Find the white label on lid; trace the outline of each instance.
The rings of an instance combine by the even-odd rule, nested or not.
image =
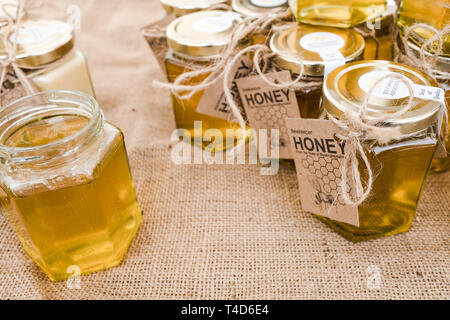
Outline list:
[[[408,97],[410,93],[406,84],[398,78],[391,77],[385,79],[378,83],[377,87],[372,92],[373,96],[384,99],[400,99]],[[411,80],[404,77],[410,84],[414,92],[414,97],[442,102],[444,101],[444,90],[438,87],[434,87],[419,85],[412,82]],[[360,87],[366,94],[374,86],[379,79],[393,75],[401,75],[401,74],[389,71],[371,71],[361,76],[358,81]]]
[[[219,33],[228,30],[233,27],[234,22],[240,18],[239,14],[232,12],[228,12],[221,15],[213,17],[206,17],[194,22],[192,28],[196,31],[202,33]]]
[[[306,50],[318,53],[324,62],[325,66],[324,77],[326,77],[330,72],[339,67],[345,64],[345,58],[339,50],[345,45],[345,40],[341,37],[335,34],[328,32],[317,32],[306,35],[300,39],[300,45]]]
[[[286,4],[287,2],[287,0],[250,0],[250,3],[254,5],[254,6],[266,8],[272,8],[282,6]]]
[[[62,23],[56,23],[52,25],[39,25],[22,28],[18,30],[17,44],[21,45],[25,45],[38,43],[47,39],[57,34],[62,33],[68,33],[72,32],[72,27],[66,23],[60,22]],[[15,37],[14,32],[10,37],[10,41],[14,43]]]

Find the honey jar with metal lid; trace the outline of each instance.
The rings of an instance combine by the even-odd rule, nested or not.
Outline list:
[[[82,52],[75,47],[75,36],[73,27],[66,23],[61,21],[51,20],[29,20],[22,22],[16,36],[16,32],[11,32],[7,37],[8,45],[12,46],[16,45],[16,60],[19,67],[25,71],[34,84],[40,91],[57,90],[66,90],[82,92],[90,95],[95,96],[94,90],[86,58]],[[8,55],[5,48],[1,53],[2,56]]]
[[[226,4],[230,1],[226,0],[160,0],[162,5],[168,14],[173,14],[178,17],[192,13],[198,11],[204,10],[216,5],[222,4]]]
[[[396,22],[402,34],[405,34],[410,28],[409,38],[408,40],[420,47],[427,41],[436,35],[436,32],[443,32],[441,39],[442,39],[442,51],[441,56],[450,57],[450,35],[448,31],[444,33],[444,29],[449,27],[450,21],[450,0],[423,0],[419,1],[415,0],[403,0],[400,6]],[[436,40],[433,44],[424,49],[431,53],[436,52],[438,44]]]
[[[441,88],[446,91],[446,102],[448,111],[450,114],[450,79],[447,77],[440,77],[441,74],[450,72],[450,57],[440,55],[436,57],[429,52],[423,51],[424,56],[426,60],[422,63],[431,63],[432,73],[436,76]],[[422,50],[420,47],[413,42],[408,40],[404,42],[404,38],[400,35],[398,39],[398,44],[402,55],[409,57],[411,56],[419,61],[422,61]],[[450,139],[447,133],[446,147],[447,157],[437,157],[433,160],[431,172],[437,173],[450,170]],[[404,45],[406,42],[407,48]]]
[[[290,0],[290,5],[300,23],[315,25],[328,26],[343,28],[349,28],[377,18],[386,10],[386,0]]]
[[[186,15],[175,20],[168,26],[166,33],[170,51],[166,59],[166,69],[169,82],[173,82],[179,77],[188,72],[206,68],[222,56],[219,55],[229,43],[235,25],[241,20],[241,16],[235,12],[219,10],[206,10]],[[225,138],[227,129],[233,129],[243,135],[240,125],[235,121],[230,110],[220,102],[223,98],[222,79],[217,79],[216,84],[218,89],[207,89],[196,92],[187,98],[181,97],[172,93],[172,100],[177,128],[185,132],[184,139],[190,140],[192,144],[202,147],[211,151],[220,151],[234,146],[237,142],[229,143],[228,139],[223,146],[221,141],[217,141],[218,144],[202,141],[203,133],[208,130],[219,130]],[[182,85],[197,85],[210,75],[210,71],[185,81]],[[202,123],[202,128],[196,129],[195,123]],[[214,101],[214,96],[219,97]]]
[[[400,136],[395,137],[385,144],[369,140],[359,141],[368,160],[374,178],[369,196],[358,207],[359,226],[333,221],[326,217],[318,217],[346,238],[353,241],[359,241],[397,234],[409,230],[415,214],[431,165],[437,146],[437,135],[435,125],[442,113],[443,91],[432,77],[412,67],[388,61],[355,61],[331,71],[324,84],[323,91],[323,104],[327,115],[339,120],[347,112],[359,113],[367,98],[367,93],[372,92],[367,102],[364,118],[368,121],[375,121],[377,126],[385,128],[397,128]],[[394,77],[399,75],[407,81],[414,92],[414,97],[407,111],[395,117],[384,117],[393,114],[406,106],[410,99],[410,88],[402,81]],[[358,157],[360,181],[368,181],[369,172],[362,159]],[[430,96],[423,96],[424,88],[434,93]],[[381,117],[384,121],[376,122]]]
[[[331,71],[334,68],[347,62],[356,60],[361,58],[364,50],[364,38],[358,33],[351,29],[342,29],[327,27],[322,27],[303,25],[276,32],[271,38],[270,47],[275,56],[271,60],[274,66],[280,70],[290,70],[293,81],[298,78],[303,66],[303,71],[300,83],[308,84],[304,88],[300,88],[295,91],[301,118],[311,118],[316,119],[320,118],[323,112],[321,105],[322,89],[324,74]],[[292,169],[295,169],[294,161],[282,159],[280,163]]]

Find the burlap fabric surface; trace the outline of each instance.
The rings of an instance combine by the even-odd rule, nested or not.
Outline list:
[[[357,244],[349,243],[310,215],[302,212],[295,172],[282,168],[277,176],[261,176],[258,165],[210,166],[206,165],[176,166],[171,162],[168,138],[174,127],[173,118],[168,93],[151,88],[152,79],[164,79],[138,29],[158,19],[162,12],[158,0],[135,0],[57,1],[46,1],[40,12],[49,17],[66,18],[66,8],[73,3],[82,9],[82,29],[79,33],[79,45],[88,57],[99,100],[109,120],[122,128],[125,133],[133,172],[144,217],[143,223],[122,265],[113,269],[82,277],[80,289],[69,289],[66,283],[51,283],[23,251],[3,212],[0,216],[0,298],[19,299],[114,299],[205,299],[209,298],[230,299],[331,299],[377,298],[402,299],[446,299],[450,297],[449,275],[450,257],[449,187],[450,174],[433,175],[428,182],[412,230],[399,236]]]

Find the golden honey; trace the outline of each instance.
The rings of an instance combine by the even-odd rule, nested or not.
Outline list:
[[[342,56],[342,64],[362,58],[361,57],[365,48],[364,38],[358,33],[351,29],[342,29],[326,27],[299,25],[301,26],[291,28],[275,33],[271,39],[270,46],[272,51],[276,54],[272,60],[272,62],[278,69],[291,71],[292,76],[292,80],[297,79],[301,71],[302,63],[304,68],[301,81],[307,85],[315,82],[317,85],[313,87],[307,87],[295,90],[299,108],[301,118],[319,119],[323,113],[321,105],[323,79],[328,65],[335,65],[333,61],[328,62],[324,60],[319,51],[337,50]],[[281,163],[293,169],[295,165],[293,160],[280,160]],[[305,43],[305,39],[309,41]]]
[[[374,29],[374,36],[364,36],[365,42],[365,48],[363,56],[363,60],[388,60],[393,61],[394,57],[394,38],[393,34],[395,15],[397,10],[397,6],[393,0],[388,0],[387,10],[379,17],[357,26],[357,28],[365,32],[365,34],[371,34]]]
[[[437,30],[438,32],[444,30],[444,28],[450,24],[450,0],[423,0],[419,1],[415,0],[403,0],[400,7],[397,20],[397,25],[403,33],[417,24],[425,24]],[[418,26],[413,29],[408,40],[413,42],[420,47],[428,40],[435,35],[435,31],[429,28]],[[443,38],[442,51],[442,56],[450,56],[450,35],[446,34]],[[432,53],[436,52],[437,43],[433,43],[435,44],[425,49]]]
[[[433,61],[431,66],[432,72],[437,74],[441,71],[446,72],[450,72],[450,57],[438,56],[437,59],[433,59],[433,55],[425,51],[425,61],[422,60],[421,49],[414,42],[410,41],[406,41],[407,48],[405,48],[403,41],[404,39],[401,35],[398,39],[398,43],[402,54],[411,58],[415,58],[415,61],[423,61],[423,64],[428,64]],[[434,173],[438,173],[450,170],[450,140],[447,134],[446,145],[447,157],[436,157],[433,161],[431,171]],[[446,98],[447,110],[450,114],[450,80],[448,79],[446,80],[441,80],[439,83],[442,89],[446,91]]]
[[[1,171],[1,202],[10,219],[25,250],[52,281],[65,280],[72,275],[72,270],[79,270],[81,275],[116,266],[121,262],[141,222],[141,215],[129,167],[123,136],[120,130],[105,122],[93,99],[80,94],[53,91],[25,98],[2,109],[0,126],[4,129],[1,137],[0,156],[2,160]]]
[[[415,97],[412,109],[397,119],[386,121],[383,126],[398,126],[405,138],[392,142],[387,145],[380,145],[373,141],[362,141],[364,151],[368,158],[375,177],[369,198],[358,207],[359,227],[331,220],[325,217],[318,218],[350,241],[362,241],[397,234],[409,230],[415,214],[437,145],[437,136],[432,127],[437,121],[441,106],[441,102]],[[440,87],[433,78],[411,67],[386,61],[360,61],[338,68],[330,74],[324,86],[324,107],[328,114],[338,118],[349,108],[356,113],[361,106],[369,89],[379,79],[390,74],[402,74],[414,84],[432,87]],[[388,79],[381,82],[369,101],[368,118],[378,118],[387,112],[391,113],[400,109],[399,105],[408,101],[410,92],[402,82]],[[368,171],[360,158],[360,172],[362,181],[368,181]]]
[[[172,50],[166,58],[166,65],[168,80],[172,83],[181,75],[194,69],[203,68],[209,64],[208,58],[219,55],[221,51],[229,42],[234,25],[240,18],[239,14],[218,10],[210,10],[210,11],[194,13],[177,19],[168,26],[167,33],[169,46]],[[193,144],[212,152],[224,150],[237,144],[243,137],[241,126],[232,117],[232,113],[228,110],[216,117],[204,111],[199,113],[200,100],[211,97],[205,94],[205,89],[188,98],[181,98],[172,93],[172,100],[176,123],[176,127],[184,134],[183,139],[189,141]],[[204,133],[210,129],[218,130],[222,135],[224,141],[203,141]],[[192,78],[185,82],[186,85],[194,85],[199,83],[210,74],[205,74]],[[227,139],[227,129],[234,130],[235,139]],[[219,99],[209,102],[208,109],[214,109]],[[221,97],[223,93],[221,85],[213,93]],[[195,122],[201,122],[201,129],[195,129]],[[220,78],[217,83],[223,83]]]
[[[292,1],[291,7],[295,10],[299,22],[307,24],[347,28],[352,27],[377,18],[386,10],[386,0],[299,0],[297,1]]]

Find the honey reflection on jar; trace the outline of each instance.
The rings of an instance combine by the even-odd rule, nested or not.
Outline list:
[[[319,119],[323,114],[323,109],[321,104],[323,80],[326,64],[317,51],[311,51],[301,45],[303,39],[314,37],[318,39],[316,45],[322,48],[327,49],[324,45],[330,44],[336,47],[343,56],[344,62],[348,62],[360,59],[363,53],[364,47],[364,38],[358,33],[351,29],[343,29],[313,26],[301,25],[299,27],[295,27],[276,32],[272,37],[270,43],[270,48],[275,55],[272,60],[273,65],[280,70],[289,70],[292,76],[292,80],[296,80],[299,76],[303,63],[304,68],[302,77],[300,82],[305,83],[305,87],[301,89],[296,89],[296,94],[300,116],[304,118]],[[296,168],[293,160],[280,159],[280,163],[292,169]],[[314,86],[308,86],[313,83],[318,84]]]
[[[90,97],[66,91],[51,91],[28,97],[4,107],[0,113],[2,132],[0,148],[1,167],[0,172],[2,179],[0,200],[25,250],[52,281],[65,280],[71,276],[69,269],[75,265],[82,275],[116,266],[121,262],[138,229],[142,219],[129,167],[123,136],[120,130],[105,122],[96,102]]]
[[[174,82],[179,76],[196,68],[204,68],[214,60],[208,61],[209,57],[216,57],[230,40],[234,25],[239,18],[239,14],[218,10],[203,11],[184,16],[171,23],[167,29],[168,42],[171,50],[166,59],[167,75],[169,82]],[[243,133],[240,124],[233,119],[231,112],[225,113],[226,117],[220,118],[197,112],[201,100],[208,97],[203,96],[206,91],[202,90],[187,98],[181,98],[172,93],[172,100],[176,123],[176,127],[184,134],[184,139],[211,152],[215,152],[230,148],[234,146],[243,139]],[[214,130],[221,134],[224,141],[203,141],[203,136],[207,130]],[[200,83],[210,75],[206,73],[191,79],[183,84],[194,85]],[[202,121],[202,128],[196,130],[195,125],[197,121]],[[210,26],[209,30],[197,28],[201,24]],[[233,130],[234,136],[227,135],[227,129]],[[215,104],[219,101],[212,101],[211,104]]]
[[[437,145],[437,137],[433,127],[438,118],[441,106],[440,102],[418,99],[414,100],[413,111],[406,113],[401,120],[399,127],[403,135],[414,135],[412,137],[392,142],[387,145],[380,145],[372,141],[363,141],[363,147],[368,158],[375,178],[369,198],[358,207],[360,227],[331,220],[325,217],[317,217],[347,239],[353,241],[362,241],[397,234],[409,230],[415,214]],[[363,77],[379,78],[391,73],[404,75],[415,84],[436,87],[440,86],[429,76],[411,67],[386,61],[362,61],[352,63],[337,69],[328,76],[324,89],[324,106],[328,114],[338,118],[350,107],[357,111],[356,106],[361,106],[370,87],[365,87]],[[368,110],[379,115],[389,107],[393,110],[398,110],[398,106],[408,98],[401,93],[407,87],[398,82],[399,96],[394,99],[375,92],[376,97],[369,105]],[[368,171],[360,158],[360,165],[361,181],[368,181]]]

